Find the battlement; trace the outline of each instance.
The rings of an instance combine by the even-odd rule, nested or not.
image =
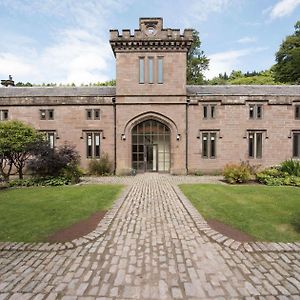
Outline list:
[[[135,29],[132,35],[130,29],[123,29],[121,35],[117,29],[110,30],[110,43],[114,53],[121,51],[143,51],[154,50],[158,51],[162,50],[164,51],[168,50],[177,51],[188,51],[193,40],[193,29],[185,29],[181,35],[180,29],[163,28],[163,18],[139,18],[139,29]]]

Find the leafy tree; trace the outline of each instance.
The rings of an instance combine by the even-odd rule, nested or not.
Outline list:
[[[267,70],[265,71],[257,72],[255,71],[250,73],[250,72],[245,73],[242,77],[233,77],[233,79],[229,79],[228,83],[230,84],[237,85],[273,85],[277,84],[275,81],[273,72],[271,70]],[[258,75],[253,75],[256,74]]]
[[[201,43],[199,36],[199,32],[195,30],[193,30],[193,41],[190,49],[187,55],[187,84],[193,84],[197,85],[205,83],[204,82],[204,78],[203,71],[208,70],[209,60],[205,55],[202,49],[200,49]]]
[[[0,170],[1,174],[6,181],[8,181],[14,164],[20,179],[24,178],[23,177],[23,171],[26,162],[32,154],[33,147],[37,143],[42,139],[42,135],[33,128],[19,121],[8,121],[0,123]]]
[[[295,30],[294,34],[287,36],[285,40],[282,43],[279,49],[276,54],[276,62],[277,62],[274,66],[275,79],[280,82],[289,83],[295,83],[300,84],[300,20],[295,25]]]

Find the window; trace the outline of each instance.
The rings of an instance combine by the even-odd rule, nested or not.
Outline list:
[[[55,145],[56,133],[56,131],[48,130],[46,131],[40,131],[44,133],[45,137],[45,138],[49,143],[51,149],[54,149]]]
[[[296,105],[295,108],[295,119],[300,120],[300,105]]]
[[[262,105],[260,104],[250,104],[249,107],[249,118],[252,119],[262,119]]]
[[[0,110],[0,121],[3,121],[8,120],[8,110]]]
[[[86,109],[86,119],[89,120],[100,120],[100,109]]]
[[[203,118],[206,119],[213,119],[215,118],[216,110],[216,105],[203,105]]]
[[[207,158],[215,158],[216,156],[216,132],[203,132],[202,135],[202,157]]]
[[[248,133],[248,138],[249,142],[248,147],[248,154],[249,158],[262,158],[262,132],[258,132],[252,131]]]
[[[295,157],[300,158],[300,132],[297,132],[293,133],[293,157]]]
[[[144,75],[145,69],[145,59],[144,57],[140,57],[139,60],[139,83],[142,84],[145,82],[145,73]]]
[[[52,109],[41,109],[40,112],[40,119],[43,120],[54,120],[54,110]]]
[[[86,135],[86,144],[87,154],[87,158],[100,158],[100,132],[87,132]]]
[[[158,57],[158,62],[157,60],[158,66],[158,83],[161,84],[163,83],[163,57]]]
[[[153,74],[153,59],[154,61],[153,57],[148,57],[148,83],[153,83],[154,79],[152,78],[154,77]]]

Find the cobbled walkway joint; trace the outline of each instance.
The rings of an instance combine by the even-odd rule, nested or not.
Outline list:
[[[96,231],[76,242],[63,245],[38,244],[34,245],[1,243],[0,248],[0,299],[65,299],[183,299],[300,299],[300,243],[287,244],[263,243],[251,243],[242,244],[227,238],[211,230],[201,216],[191,205],[178,189],[177,183],[201,182],[201,178],[186,176],[174,176],[162,174],[145,174],[132,177],[116,177],[97,179],[97,183],[121,183],[129,185],[127,189],[106,218],[101,221]]]

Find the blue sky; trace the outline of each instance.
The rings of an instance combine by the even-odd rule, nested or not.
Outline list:
[[[247,71],[268,69],[275,62],[274,55],[283,39],[294,31],[294,25],[300,18],[300,0],[193,0],[185,1],[157,0],[148,1],[140,0],[87,0],[83,1],[71,0],[0,0],[0,78],[5,79],[11,73],[15,81],[38,83],[48,82],[65,83],[75,82],[76,84],[103,81],[115,78],[115,60],[109,45],[109,29],[138,28],[138,17],[164,17],[164,27],[177,28],[194,28],[199,31],[203,50],[210,59],[210,70],[206,73],[207,79],[224,72],[230,73],[233,69]]]

